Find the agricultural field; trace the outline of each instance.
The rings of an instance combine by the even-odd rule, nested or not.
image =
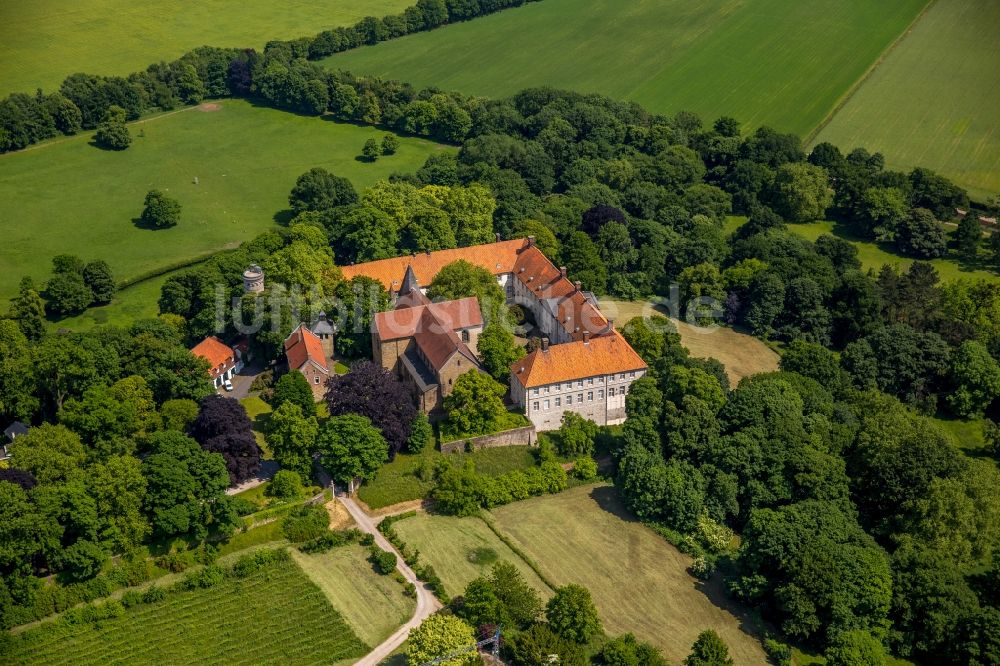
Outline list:
[[[996,37],[1000,29],[1000,4],[992,0],[950,0],[935,2],[900,43],[892,50],[815,138],[813,142],[828,141],[847,149],[859,146],[884,153],[888,167],[906,169],[918,165],[935,169],[969,190],[976,199],[1000,194],[1000,134],[997,130],[997,110],[1000,105],[1000,85],[996,82],[1000,65],[1000,44]]]
[[[468,583],[476,577],[487,575],[494,562],[501,560],[509,561],[517,567],[529,584],[545,598],[551,595],[551,590],[538,576],[524,560],[499,539],[479,517],[460,518],[422,514],[396,522],[392,527],[401,539],[412,549],[419,550],[421,561],[432,565],[442,581],[448,594],[454,596],[461,594]]]
[[[38,86],[47,91],[55,90],[67,75],[80,71],[102,75],[124,75],[145,69],[150,63],[171,60],[200,45],[262,48],[267,41],[313,35],[325,29],[351,24],[368,15],[381,16],[399,11],[411,4],[412,0],[293,0],[279,5],[267,0],[248,0],[235,5],[227,0],[208,0],[196,3],[152,2],[148,0],[83,0],[73,3],[57,0],[35,0],[31,2],[4,3],[3,20],[0,24],[0,97],[12,92],[32,93]]]
[[[168,594],[164,601],[134,606],[121,617],[92,624],[50,626],[26,632],[17,636],[10,664],[126,664],[198,663],[203,664],[302,664],[351,663],[369,650],[367,644],[355,634],[316,584],[293,561],[268,568],[243,580],[227,579],[210,589]]]
[[[557,494],[515,503],[493,510],[498,525],[521,549],[539,565],[543,574],[557,584],[577,583],[590,588],[607,632],[612,635],[629,632],[660,647],[670,663],[681,663],[701,630],[714,628],[729,646],[731,655],[738,664],[766,664],[766,658],[747,618],[739,616],[728,605],[720,585],[700,582],[686,572],[692,560],[629,516],[619,502],[614,487],[589,484]]]
[[[118,279],[128,279],[231,247],[276,224],[287,207],[287,196],[298,176],[316,165],[351,179],[357,188],[366,187],[396,171],[416,171],[431,153],[445,148],[430,141],[402,137],[398,153],[372,163],[356,160],[366,139],[382,134],[377,130],[259,107],[239,99],[156,116],[130,125],[133,145],[123,152],[101,150],[90,144],[91,133],[53,141],[25,151],[0,155],[0,234],[6,242],[0,263],[0,306],[15,293],[20,276],[31,275],[38,283],[46,280],[52,255],[71,252],[88,261],[99,257],[108,261]],[[181,201],[181,222],[174,228],[159,230],[141,229],[133,221],[141,214],[145,192],[156,187]],[[150,301],[143,294],[133,309],[145,313]]]
[[[714,358],[723,363],[732,386],[736,386],[743,377],[777,370],[779,358],[777,353],[759,339],[728,327],[698,327],[673,319],[684,347],[696,358]],[[601,311],[608,317],[622,324],[635,317],[666,316],[665,312],[653,303],[643,301],[639,302],[604,300],[600,302]]]
[[[396,504],[425,498],[433,489],[435,484],[429,473],[425,475],[426,480],[421,478],[421,469],[431,470],[436,463],[442,460],[442,454],[435,450],[430,450],[420,455],[400,454],[391,462],[381,467],[374,480],[366,483],[359,490],[358,497],[370,509],[375,510]],[[531,448],[522,446],[485,449],[470,453],[457,452],[446,455],[453,465],[461,465],[469,458],[476,464],[477,471],[489,475],[500,475],[513,470],[535,466],[536,461]]]
[[[927,0],[900,0],[892,3],[846,0],[833,4],[819,0],[715,0],[693,3],[682,0],[636,0],[627,4],[610,0],[546,0],[490,16],[332,56],[323,62],[332,68],[405,80],[415,84],[496,97],[512,94],[526,87],[547,85],[585,92],[596,92],[641,103],[656,112],[694,111],[710,121],[721,115],[735,116],[749,128],[765,124],[804,135],[814,129],[926,5]]]
[[[360,546],[353,544],[319,554],[309,555],[293,550],[292,554],[295,561],[326,596],[333,607],[342,610],[346,622],[363,641],[370,645],[378,645],[412,616],[416,601],[403,595],[403,587],[391,577],[377,574],[367,560],[367,552]]]

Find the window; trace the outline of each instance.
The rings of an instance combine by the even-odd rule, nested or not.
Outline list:
[[[547,398],[544,402],[543,409],[545,410],[549,410],[550,408],[550,402]]]
[[[629,377],[631,378],[635,378],[636,374],[637,373],[633,371],[629,373]]]
[[[594,397],[594,395],[593,391],[588,391],[587,396],[587,400],[589,401],[593,401]]]
[[[603,384],[604,382],[604,378],[603,376],[598,378],[598,382],[599,384]]]
[[[578,403],[582,403],[583,401],[583,395],[584,394],[581,393],[577,394],[577,401]]]
[[[604,390],[599,390],[598,393],[598,400],[603,400],[605,396],[604,395]]]
[[[621,393],[622,395],[626,395],[628,391],[628,385],[624,385],[623,387],[622,385]]]
[[[561,407],[561,399],[560,397],[556,397],[554,400],[555,407]]]
[[[573,401],[573,397],[571,394],[566,396],[566,404],[568,405],[572,405]]]
[[[314,378],[314,382],[315,384],[319,384],[320,382],[320,378],[319,376],[315,376]]]
[[[582,379],[577,381],[577,388],[582,388],[583,386],[583,381]]]
[[[470,341],[470,335],[468,330],[462,330],[461,333],[461,338],[464,343],[469,343]]]
[[[588,386],[593,386],[594,384],[594,379],[592,378],[588,378],[587,382]]]
[[[549,386],[545,386],[544,388],[544,392],[545,394],[549,394],[550,390],[550,388]]]
[[[538,396],[539,394],[539,390],[538,388],[534,388],[533,390],[532,388],[532,395],[534,396]]]
[[[449,377],[448,384],[450,387],[454,381],[450,378]]]
[[[534,411],[538,411],[539,409],[539,403],[538,401],[534,401],[532,405],[532,410]]]
[[[608,396],[611,397],[615,397],[616,393],[616,389],[614,387],[610,387],[608,390]]]
[[[625,380],[625,373],[621,373],[620,376],[620,380]]]

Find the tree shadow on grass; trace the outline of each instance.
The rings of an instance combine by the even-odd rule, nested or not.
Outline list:
[[[168,227],[160,227],[155,225],[148,221],[144,220],[140,217],[135,217],[130,220],[135,228],[151,231],[159,231],[171,228],[177,225],[172,225]]]
[[[294,211],[290,209],[284,209],[276,212],[272,217],[273,221],[280,226],[287,227],[296,215]]]

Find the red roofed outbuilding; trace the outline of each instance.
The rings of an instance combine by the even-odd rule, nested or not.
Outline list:
[[[300,324],[284,341],[284,348],[289,369],[302,373],[308,381],[318,399],[322,396],[325,384],[330,372],[322,340],[304,324]]]
[[[210,365],[208,373],[213,385],[217,389],[221,387],[243,368],[243,354],[238,350],[232,348],[214,336],[209,336],[189,351],[194,355],[206,359]]]

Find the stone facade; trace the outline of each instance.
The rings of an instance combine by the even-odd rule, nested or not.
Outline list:
[[[512,381],[512,398],[515,403],[524,407],[526,415],[538,431],[547,431],[559,429],[563,412],[572,411],[600,425],[618,425],[626,419],[625,398],[632,383],[645,375],[644,369],[620,373],[592,376],[534,387],[526,389],[516,380]]]
[[[462,439],[442,444],[441,449],[442,453],[464,452],[467,448],[476,451],[488,448],[496,448],[512,446],[534,446],[537,440],[536,427],[532,425],[474,438]]]

